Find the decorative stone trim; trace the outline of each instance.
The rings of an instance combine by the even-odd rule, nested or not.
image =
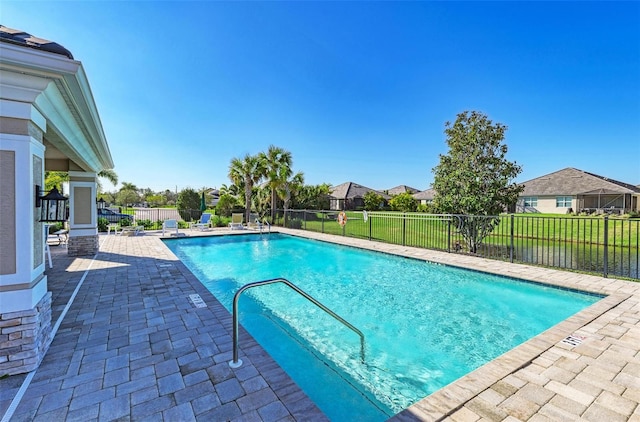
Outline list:
[[[99,246],[99,238],[97,234],[96,235],[82,236],[73,236],[69,238],[68,243],[68,255],[73,256],[94,255],[98,252]]]
[[[50,290],[33,309],[23,311],[0,314],[0,377],[7,375],[13,375],[32,371],[37,368],[44,356],[51,342],[51,307],[52,295]]]

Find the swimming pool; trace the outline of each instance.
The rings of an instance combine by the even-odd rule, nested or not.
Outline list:
[[[365,334],[366,356],[364,364],[360,360],[360,345],[358,337],[285,286],[275,285],[259,287],[246,292],[240,302],[240,322],[332,420],[383,420],[593,303],[601,297],[399,257],[283,235],[242,235],[170,240],[165,242],[227,309],[231,308],[233,295],[242,285],[259,280],[281,277],[287,278],[361,330]]]

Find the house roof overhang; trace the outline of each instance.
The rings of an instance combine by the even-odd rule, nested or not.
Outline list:
[[[29,119],[43,130],[45,147],[45,167],[47,171],[47,160],[68,160],[78,168],[88,172],[98,172],[105,169],[111,169],[114,165],[87,77],[81,62],[71,59],[66,54],[34,48],[14,42],[9,42],[2,36],[0,46],[0,109],[3,117]]]

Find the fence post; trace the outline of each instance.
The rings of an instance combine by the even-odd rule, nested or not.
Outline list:
[[[372,238],[372,216],[368,216],[369,228],[369,239],[371,242]]]
[[[324,227],[325,217],[325,213],[323,210],[321,213],[322,217],[321,232],[322,233],[324,233]]]
[[[402,245],[405,246],[406,228],[406,215],[407,214],[403,213],[403,218],[402,223],[403,221],[402,239]]]
[[[451,218],[449,218],[448,221],[447,240],[447,250],[450,254],[451,250]]]
[[[608,226],[609,220],[608,215],[604,215],[604,245],[603,268],[603,277],[607,278],[608,274]]]
[[[514,261],[513,257],[514,245],[514,214],[511,214],[510,217],[511,222],[510,227],[510,262],[513,263]]]
[[[307,230],[307,217],[306,219],[307,215],[307,211],[305,210],[303,210],[304,222],[304,230]]]

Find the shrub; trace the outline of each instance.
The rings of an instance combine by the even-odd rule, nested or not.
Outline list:
[[[145,219],[143,220],[139,220],[137,221],[138,225],[142,225],[146,231],[147,230],[154,228],[155,224],[150,220],[149,219]]]
[[[122,227],[132,226],[132,221],[129,219],[122,219],[119,221],[119,225]]]
[[[288,220],[287,223],[288,228],[295,229],[301,229],[303,225],[303,221],[301,219],[295,218],[294,219]]]
[[[105,218],[98,218],[98,231],[101,232],[106,232],[108,229],[109,221]]]
[[[216,215],[212,217],[211,222],[212,226],[217,227],[225,227],[229,224],[229,219]]]
[[[56,223],[50,225],[48,229],[49,230],[48,234],[51,234],[63,229],[64,227],[64,223],[60,222],[56,222]]]

